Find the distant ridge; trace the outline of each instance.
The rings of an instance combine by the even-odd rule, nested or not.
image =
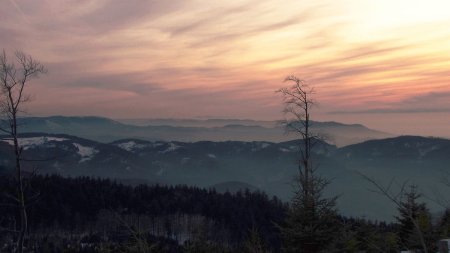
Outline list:
[[[146,120],[146,125],[134,125],[130,122],[123,121],[121,122],[107,118],[92,116],[52,116],[48,117],[31,117],[19,118],[20,132],[36,132],[73,135],[105,143],[126,138],[134,138],[153,141],[155,140],[191,142],[196,141],[260,141],[281,142],[296,139],[295,135],[286,133],[285,129],[274,121],[262,121],[227,119],[212,119],[206,120],[184,119],[168,119]],[[358,143],[367,140],[385,138],[393,135],[370,129],[360,124],[345,124],[332,121],[328,122],[312,122],[312,130],[328,137],[329,142],[338,146],[343,146]]]
[[[124,124],[134,125],[139,126],[166,126],[189,127],[223,127],[227,125],[257,126],[271,128],[280,126],[279,121],[242,119],[221,119],[217,118],[203,119],[187,119],[165,118],[157,118],[153,119],[115,119],[115,120]],[[361,124],[347,124],[334,121],[311,121],[312,125],[323,126],[350,126],[368,128]]]
[[[383,157],[383,159],[404,160],[412,161],[423,160],[447,160],[448,155],[450,152],[450,140],[445,138],[404,135],[396,137],[376,140],[371,140],[356,144],[350,145],[343,147],[339,151],[343,157],[349,157],[361,159],[376,159],[379,157]]]
[[[207,188],[213,187],[220,192],[228,191],[233,192],[246,189],[263,191],[270,195],[276,195],[285,200],[289,200],[292,195],[292,181],[297,172],[298,141],[276,143],[264,141],[244,142],[236,141],[214,142],[210,141],[190,142],[168,141],[151,141],[129,138],[105,144],[69,135],[37,133],[21,134],[21,142],[24,148],[23,157],[27,160],[40,160],[40,162],[25,163],[25,169],[33,170],[38,167],[38,173],[47,174],[55,173],[67,176],[89,176],[114,179],[127,184],[184,184]],[[313,158],[321,163],[317,172],[332,180],[326,194],[339,195],[338,207],[343,213],[354,216],[363,215],[378,219],[391,219],[395,209],[384,197],[371,191],[372,185],[361,177],[361,173],[387,185],[393,177],[400,183],[406,182],[417,184],[423,193],[431,196],[437,190],[445,196],[450,195],[450,188],[440,183],[443,177],[448,175],[448,164],[450,164],[450,140],[446,139],[415,136],[401,136],[399,137],[368,141],[339,148],[322,142],[314,148]],[[13,159],[11,140],[1,138],[0,143],[0,174],[12,171]],[[430,208],[437,210],[430,202]]]

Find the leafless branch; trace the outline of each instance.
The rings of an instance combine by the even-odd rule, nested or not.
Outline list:
[[[405,188],[409,182],[406,181],[398,185],[400,189],[397,193],[393,193],[391,188],[395,180],[393,177],[387,186],[383,186],[382,184],[378,182],[374,179],[362,173],[357,172],[359,175],[369,182],[377,189],[379,193],[387,198],[399,208],[403,207],[402,206],[402,200],[405,195]],[[412,213],[407,213],[408,218],[413,225],[419,237],[422,248],[425,253],[428,253],[428,251],[422,229],[419,224],[415,217],[413,217]]]
[[[24,93],[25,87],[30,79],[37,77],[41,74],[46,73],[46,70],[42,64],[23,52],[15,51],[15,61],[18,65],[8,60],[4,49],[0,57],[0,93],[1,97],[0,102],[0,110],[2,114],[2,119],[1,123],[6,123],[7,127],[1,126],[0,131],[7,133],[12,140],[15,160],[15,168],[17,176],[17,196],[9,196],[18,202],[18,211],[20,215],[19,234],[17,237],[17,252],[23,253],[25,235],[28,227],[27,205],[25,195],[25,189],[23,180],[21,162],[23,147],[20,146],[18,138],[18,116],[21,111],[20,106],[24,103],[28,101],[29,97]]]

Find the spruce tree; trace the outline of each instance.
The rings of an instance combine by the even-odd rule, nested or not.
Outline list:
[[[398,238],[399,236],[399,243],[402,248],[410,250],[419,250],[423,249],[422,240],[427,245],[427,249],[429,252],[434,245],[434,238],[432,230],[431,217],[430,213],[425,204],[426,203],[419,203],[419,199],[421,195],[418,191],[416,185],[411,185],[409,191],[405,192],[403,201],[401,201],[398,208],[399,216],[395,217],[399,225]]]

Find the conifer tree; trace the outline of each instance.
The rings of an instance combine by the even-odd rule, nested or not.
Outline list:
[[[399,230],[398,234],[400,246],[409,250],[414,250],[423,249],[422,240],[426,244],[429,251],[433,247],[434,243],[431,220],[431,216],[429,211],[424,203],[419,203],[419,199],[421,195],[418,191],[416,185],[411,185],[409,191],[405,192],[403,201],[401,201],[398,207],[399,216],[395,217],[399,225]]]

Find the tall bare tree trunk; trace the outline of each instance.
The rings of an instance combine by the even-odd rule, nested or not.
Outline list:
[[[22,103],[27,102],[28,98],[24,93],[24,89],[30,78],[35,77],[42,73],[46,72],[44,66],[40,63],[36,61],[30,56],[20,52],[15,52],[16,61],[19,65],[17,68],[14,62],[9,61],[4,50],[0,57],[0,96],[1,94],[0,106],[2,117],[0,120],[0,130],[12,138],[15,158],[15,167],[17,179],[17,191],[14,197],[17,203],[20,225],[16,229],[18,234],[17,239],[17,252],[22,253],[24,248],[25,235],[28,229],[27,204],[25,196],[25,190],[21,164],[21,158],[22,148],[19,142],[17,118],[21,108]]]
[[[26,209],[26,202],[25,198],[23,180],[22,176],[21,161],[21,148],[19,145],[17,135],[17,119],[15,113],[13,119],[14,124],[13,125],[13,137],[15,157],[16,169],[18,184],[18,191],[17,196],[19,208],[20,223],[20,227],[19,234],[17,242],[17,252],[22,253],[23,249],[25,234],[28,228],[28,219]]]
[[[313,92],[304,81],[294,76],[288,76],[285,81],[293,83],[292,86],[278,90],[283,96],[283,101],[285,105],[284,113],[288,116],[284,123],[288,131],[294,132],[299,138],[299,149],[300,157],[298,161],[298,176],[296,179],[295,195],[292,202],[285,225],[281,228],[284,239],[284,245],[286,252],[297,252],[316,253],[328,248],[337,230],[337,214],[335,208],[336,197],[328,198],[323,198],[322,194],[329,181],[315,173],[315,169],[312,159],[312,150],[319,137],[311,133],[310,111],[315,102],[310,98]]]

